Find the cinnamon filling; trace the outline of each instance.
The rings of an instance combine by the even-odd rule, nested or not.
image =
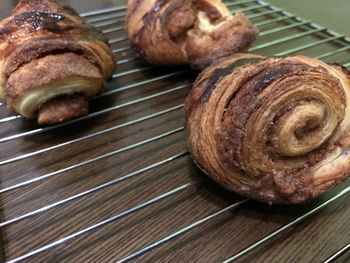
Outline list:
[[[194,29],[198,29],[204,33],[209,33],[213,31],[223,24],[222,23],[228,20],[232,17],[231,13],[225,8],[219,9],[212,4],[205,0],[195,1],[195,3],[192,1],[187,1],[178,8],[175,12],[171,13],[166,26],[168,32],[170,37],[176,42],[180,40],[184,40],[189,32]]]
[[[54,98],[44,103],[41,107],[38,112],[38,123],[41,125],[47,125],[59,123],[67,121],[87,114],[89,109],[88,104],[88,100],[84,94],[76,94],[72,95],[65,95]]]

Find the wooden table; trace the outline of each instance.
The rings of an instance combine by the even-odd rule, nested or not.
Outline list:
[[[109,109],[108,113],[73,124],[50,130],[39,130],[34,123],[18,119],[0,123],[0,139],[7,138],[1,145],[0,161],[51,147],[56,148],[4,165],[0,165],[1,188],[8,190],[1,194],[1,222],[7,222],[2,228],[3,252],[7,261],[13,259],[58,240],[63,242],[26,260],[32,262],[113,262],[145,247],[220,211],[217,215],[201,225],[173,239],[134,259],[139,262],[220,262],[308,212],[349,186],[349,181],[312,203],[298,206],[270,206],[251,201],[226,211],[221,210],[241,201],[241,197],[226,191],[205,177],[195,166],[186,151],[183,129],[182,104],[197,73],[186,68],[174,69],[164,69],[149,66],[142,60],[136,59],[136,54],[127,49],[126,32],[121,31],[106,34],[112,39],[120,39],[111,46],[117,53],[120,64],[116,76],[108,86],[113,95],[98,98],[91,102],[91,113]],[[350,214],[349,196],[344,196],[301,223],[288,229],[239,259],[238,262],[321,262],[350,242],[350,229],[348,221]],[[71,0],[66,2],[82,12],[115,6],[117,1]],[[301,51],[307,55],[323,54],[342,46],[337,41],[324,46]],[[260,54],[271,55],[294,43],[290,41],[281,45],[259,50]],[[13,5],[11,0],[3,0],[1,4],[0,17],[7,17]],[[78,232],[99,223],[114,217],[114,221],[82,234]],[[303,44],[326,38],[323,34],[300,40]],[[344,52],[330,58],[343,63],[347,62]],[[23,134],[17,139],[7,136],[35,130],[31,136]],[[0,119],[10,116],[4,107],[0,107]],[[11,187],[34,178],[38,180],[25,186]],[[274,18],[270,15],[266,17],[255,18],[254,23]],[[272,24],[260,30],[268,30],[285,24]],[[15,222],[8,221],[24,215],[29,217]],[[346,255],[338,262],[350,262],[350,256]],[[65,241],[61,239],[78,233],[78,236]],[[262,37],[257,44],[267,43],[268,38]],[[112,25],[118,27],[124,25],[122,21]],[[297,28],[295,32],[309,29]],[[284,36],[282,31],[276,38]],[[97,161],[91,162],[95,158],[102,158]],[[114,129],[108,133],[105,129]],[[32,217],[29,213],[36,211]],[[44,207],[48,210],[37,210]],[[55,204],[51,208],[45,206]],[[107,183],[108,187],[100,186]]]

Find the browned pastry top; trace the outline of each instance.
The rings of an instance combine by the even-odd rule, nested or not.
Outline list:
[[[253,55],[235,55],[219,61],[204,71],[198,78],[187,100],[185,109],[188,144],[195,161],[204,172],[226,187],[239,193],[265,202],[274,203],[302,202],[318,196],[350,175],[350,167],[348,158],[350,126],[350,78],[347,70],[335,65],[329,65],[317,60],[300,56],[284,58],[260,58]]]
[[[34,87],[39,87],[53,83],[57,81],[63,80],[66,78],[78,76],[88,79],[93,79],[98,82],[102,78],[97,68],[83,57],[80,56],[73,53],[66,53],[68,54],[50,55],[40,59],[33,60],[29,63],[23,66],[10,75],[5,92],[6,97],[9,99],[9,103],[19,97],[24,93],[29,91]],[[55,65],[52,67],[48,69],[48,65]]]
[[[53,124],[72,119],[88,113],[88,99],[102,91],[105,85],[105,81],[111,78],[116,66],[115,57],[102,33],[89,24],[72,9],[54,0],[21,0],[14,10],[12,15],[0,22],[0,99],[5,99],[9,109],[22,115],[27,118],[38,118],[39,124]]]
[[[53,99],[43,104],[39,111],[38,116],[38,123],[47,125],[59,123],[69,120],[73,119],[80,116],[88,114],[88,102],[86,96],[83,94],[74,94],[72,95],[64,95]]]
[[[11,16],[5,19],[0,22],[0,60],[3,59],[7,61],[5,65],[3,74],[7,77],[20,66],[35,58],[39,58],[52,53],[57,53],[74,52],[84,56],[97,66],[98,66],[105,77],[110,76],[113,72],[115,68],[115,58],[107,44],[107,41],[103,34],[87,23],[72,9],[59,3],[54,0],[22,0],[17,6]],[[102,53],[106,54],[102,61],[99,57]]]
[[[5,96],[10,110],[17,112],[28,118],[33,118],[38,113],[38,124],[51,124],[58,123],[72,119],[79,116],[85,115],[88,111],[88,98],[96,94],[102,90],[104,86],[104,81],[97,67],[92,64],[84,57],[71,53],[51,55],[39,59],[35,59],[21,67],[10,75],[5,91]]]
[[[142,1],[134,0],[128,0],[128,4],[127,27],[131,44],[139,52],[151,63],[165,65],[188,64],[195,68],[204,68],[219,58],[248,48],[256,39],[258,32],[244,14],[239,13],[232,17],[230,12],[220,0],[149,0]]]
[[[19,38],[24,39],[26,35],[30,36],[34,32],[41,31],[41,34],[46,34],[48,33],[64,35],[75,35],[78,37],[97,40],[106,41],[106,40],[102,34],[83,20],[74,10],[67,6],[58,3],[54,0],[22,0],[15,9],[11,17],[6,19],[1,22],[2,28],[0,28],[0,39],[4,39],[13,38],[14,41]]]

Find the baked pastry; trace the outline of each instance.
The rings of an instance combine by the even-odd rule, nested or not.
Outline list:
[[[6,101],[9,109],[31,119],[37,118],[39,124],[53,124],[69,120],[88,113],[88,99],[103,90],[106,80],[111,77],[115,69],[115,58],[106,40],[101,33],[87,23],[72,9],[53,0],[22,0],[15,8],[12,15],[0,22],[0,98]]]
[[[231,13],[220,0],[145,0],[141,1],[135,0],[128,0],[127,23],[127,28],[131,45],[135,49],[149,62],[153,64],[164,65],[170,65],[189,64],[194,68],[203,69],[214,61],[221,57],[229,55],[248,48],[256,39],[258,32],[244,14],[238,12],[234,17]]]
[[[348,70],[336,64],[327,64],[318,60],[302,56],[279,58],[264,58],[252,55],[237,54],[218,61],[201,73],[187,99],[185,106],[187,143],[194,160],[203,172],[228,189],[248,197],[269,203],[301,203],[317,197],[348,177],[350,173],[350,159],[349,155],[350,141],[350,74]]]

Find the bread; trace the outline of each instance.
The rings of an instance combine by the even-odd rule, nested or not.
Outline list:
[[[85,21],[72,9],[53,0],[22,0],[15,8],[12,15],[0,22],[0,99],[5,100],[10,110],[20,114],[29,119],[37,119],[40,124],[53,124],[63,122],[88,113],[88,99],[102,91],[105,85],[105,81],[111,77],[115,69],[115,58],[103,35]]]
[[[228,189],[245,196],[267,203],[300,203],[312,200],[347,178],[350,174],[349,148],[350,144],[350,75],[348,70],[336,64],[327,64],[318,60],[302,56],[297,56],[282,58],[263,58],[255,55],[237,54],[218,61],[201,73],[186,101],[185,107],[187,144],[195,162],[203,172]]]
[[[247,49],[256,39],[258,32],[244,14],[239,13],[234,16],[230,12],[220,0],[145,0],[141,1],[137,0],[128,0],[127,23],[127,28],[131,45],[136,50],[149,62],[153,64],[170,66],[174,65],[189,64],[194,68],[203,69],[219,58],[225,56]]]

